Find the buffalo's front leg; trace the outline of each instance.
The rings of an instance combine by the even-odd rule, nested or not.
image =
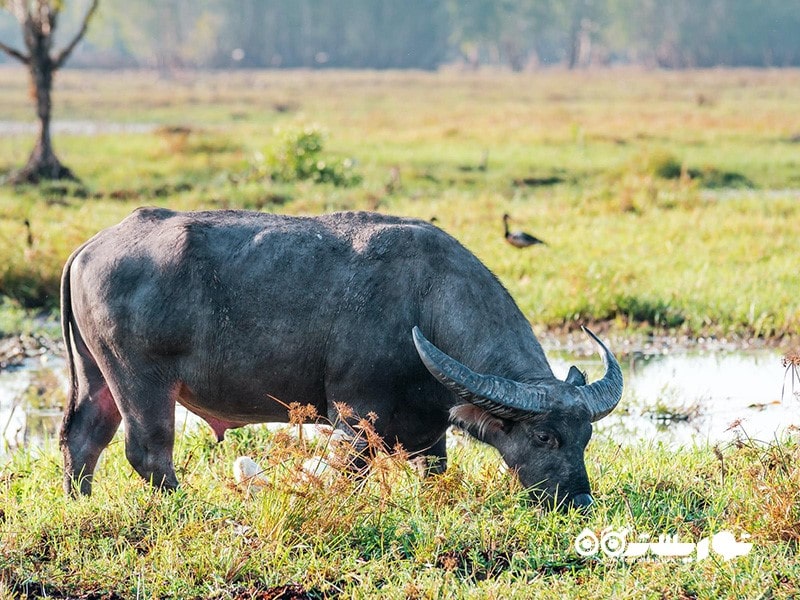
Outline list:
[[[331,438],[334,454],[341,463],[340,465],[347,472],[354,475],[364,475],[369,467],[370,448],[363,435],[355,431],[344,419],[337,421]]]
[[[424,461],[424,475],[426,476],[443,474],[447,468],[446,433],[433,445],[427,450],[421,453],[421,457]]]

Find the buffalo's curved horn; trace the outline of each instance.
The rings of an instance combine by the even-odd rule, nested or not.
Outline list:
[[[417,326],[412,329],[413,340],[420,358],[426,367],[437,380],[462,399],[483,409],[496,417],[517,421],[528,420],[549,409],[546,402],[545,391],[532,385],[517,382],[497,376],[479,374],[440,350],[425,338]]]
[[[620,367],[613,354],[593,332],[586,327],[582,327],[583,331],[587,334],[599,345],[606,370],[603,378],[588,385],[576,387],[576,393],[591,414],[591,421],[594,422],[608,415],[617,405],[621,398],[623,390],[623,379]]]

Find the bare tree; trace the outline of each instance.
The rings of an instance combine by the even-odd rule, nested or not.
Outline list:
[[[0,41],[0,50],[26,65],[31,76],[31,94],[35,98],[39,129],[38,139],[26,165],[8,179],[14,183],[35,183],[42,179],[76,179],[73,173],[59,161],[53,150],[50,133],[51,109],[51,93],[54,74],[64,63],[86,32],[89,21],[96,10],[99,0],[92,0],[77,32],[66,46],[58,52],[52,53],[53,35],[56,29],[59,14],[63,5],[63,0],[0,0],[0,5],[11,13],[20,24],[26,51],[18,50]]]

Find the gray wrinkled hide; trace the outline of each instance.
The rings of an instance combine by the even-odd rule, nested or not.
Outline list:
[[[287,421],[285,403],[313,404],[319,413],[335,420],[334,401],[349,404],[357,414],[377,413],[376,428],[390,446],[399,441],[409,452],[431,455],[445,465],[444,435],[456,397],[429,374],[416,352],[410,331],[416,324],[438,348],[476,371],[528,383],[555,381],[542,350],[523,314],[493,275],[453,238],[427,222],[366,213],[344,213],[312,218],[289,217],[238,211],[179,213],[163,209],[139,209],[121,223],[98,234],[73,254],[66,266],[62,286],[62,315],[74,385],[62,429],[66,490],[89,493],[96,460],[123,420],[127,458],[142,477],[168,489],[177,486],[172,460],[175,401],[207,420],[221,439],[225,429],[251,423]],[[521,423],[484,420],[482,432],[477,429],[483,412],[477,409],[471,421],[466,410],[451,419],[498,448],[526,485],[541,485],[548,495],[589,493],[582,453],[591,433],[588,414],[575,407],[565,414],[543,414],[537,422]],[[527,442],[541,428],[555,433],[565,452]],[[519,432],[507,452],[498,437],[518,428]]]

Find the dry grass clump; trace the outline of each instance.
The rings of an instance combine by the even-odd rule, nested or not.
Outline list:
[[[800,543],[800,446],[797,442],[800,430],[796,427],[789,427],[789,434],[794,436],[794,442],[788,440],[766,443],[751,439],[737,422],[731,426],[740,428],[740,436],[723,455],[718,455],[725,469],[727,484],[731,486],[731,496],[726,511],[749,529],[754,537],[764,542],[787,541],[796,549]]]

